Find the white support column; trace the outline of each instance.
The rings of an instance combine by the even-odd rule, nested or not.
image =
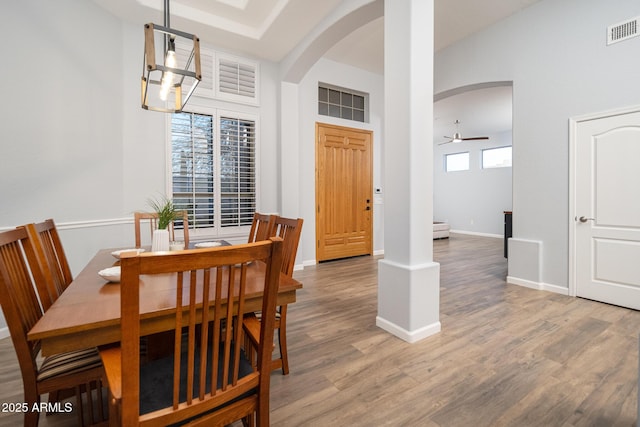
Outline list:
[[[434,0],[385,0],[384,16],[385,48],[385,74],[384,173],[385,213],[384,217],[385,239],[385,258],[379,262],[378,285],[378,312],[376,325],[409,342],[417,341],[440,331],[439,312],[439,264],[433,261],[433,62]]]
[[[281,84],[281,123],[280,128],[281,132],[280,145],[281,154],[280,161],[280,189],[281,199],[279,205],[281,208],[280,214],[284,216],[295,217],[299,217],[299,183],[300,179],[299,170],[299,146],[300,132],[298,124],[299,122],[299,109],[298,84],[283,81]]]

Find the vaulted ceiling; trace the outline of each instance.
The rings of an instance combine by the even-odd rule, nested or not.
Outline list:
[[[172,0],[170,4],[171,27],[199,35],[202,42],[243,53],[270,61],[279,62],[324,19],[336,9],[365,1],[321,0]],[[435,51],[440,50],[529,6],[539,0],[435,0]],[[325,53],[326,58],[382,74],[384,65],[383,40],[384,34],[382,17],[358,28]],[[148,22],[162,23],[164,14],[164,0],[92,0],[123,20],[142,26]],[[475,117],[471,114],[465,113],[460,109],[473,110],[479,95],[491,95],[488,89],[471,96],[462,97],[460,102],[454,103],[455,97],[447,103],[447,111],[459,109],[456,118]],[[435,127],[439,126],[438,120],[450,127],[449,135],[453,130],[453,122],[449,114],[439,113],[438,102],[435,107]],[[506,129],[491,128],[483,132],[501,131]],[[470,132],[476,132],[475,128],[471,129],[472,123],[467,123]],[[506,91],[502,89],[495,93],[504,95]],[[509,124],[511,119],[509,110]]]

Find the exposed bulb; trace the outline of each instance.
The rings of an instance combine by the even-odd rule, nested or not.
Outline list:
[[[165,101],[167,100],[170,89],[173,85],[174,79],[174,74],[168,71],[163,74],[160,93],[159,95],[161,100]],[[168,50],[165,56],[165,67],[175,68],[177,63],[176,58],[175,50]]]
[[[169,50],[167,51],[165,59],[165,66],[173,68],[175,68],[177,64],[176,55],[175,50]]]

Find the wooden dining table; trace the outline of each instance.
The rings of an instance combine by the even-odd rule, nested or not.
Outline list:
[[[120,324],[120,283],[109,282],[98,275],[99,271],[119,264],[118,260],[111,255],[116,248],[99,250],[96,254],[54,303],[28,333],[28,339],[34,341],[39,339],[43,356],[119,342],[121,337]],[[167,330],[173,316],[167,308],[171,306],[171,298],[175,299],[174,291],[169,284],[173,282],[165,277],[146,276],[141,280],[140,287],[141,335],[149,335]],[[247,274],[246,296],[244,312],[261,311],[265,270],[265,263],[256,261],[248,265]],[[300,282],[281,273],[277,301],[278,306],[296,302],[296,291],[303,287]]]

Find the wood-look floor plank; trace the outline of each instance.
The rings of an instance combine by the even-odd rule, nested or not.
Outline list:
[[[640,312],[587,300],[506,284],[507,263],[502,254],[502,239],[452,234],[450,239],[434,241],[434,259],[441,265],[440,333],[414,344],[409,344],[376,327],[378,257],[361,257],[324,263],[295,272],[294,276],[304,284],[296,303],[289,306],[288,331],[290,374],[284,377],[279,370],[271,374],[271,421],[273,426],[422,426],[427,427],[490,426],[525,427],[634,426],[636,421],[638,364],[638,334],[640,330]],[[4,402],[21,400],[21,381],[10,340],[1,340],[0,345],[0,400]],[[54,415],[41,418],[41,427],[73,427],[76,419]],[[21,416],[0,413],[0,427],[19,425]]]

